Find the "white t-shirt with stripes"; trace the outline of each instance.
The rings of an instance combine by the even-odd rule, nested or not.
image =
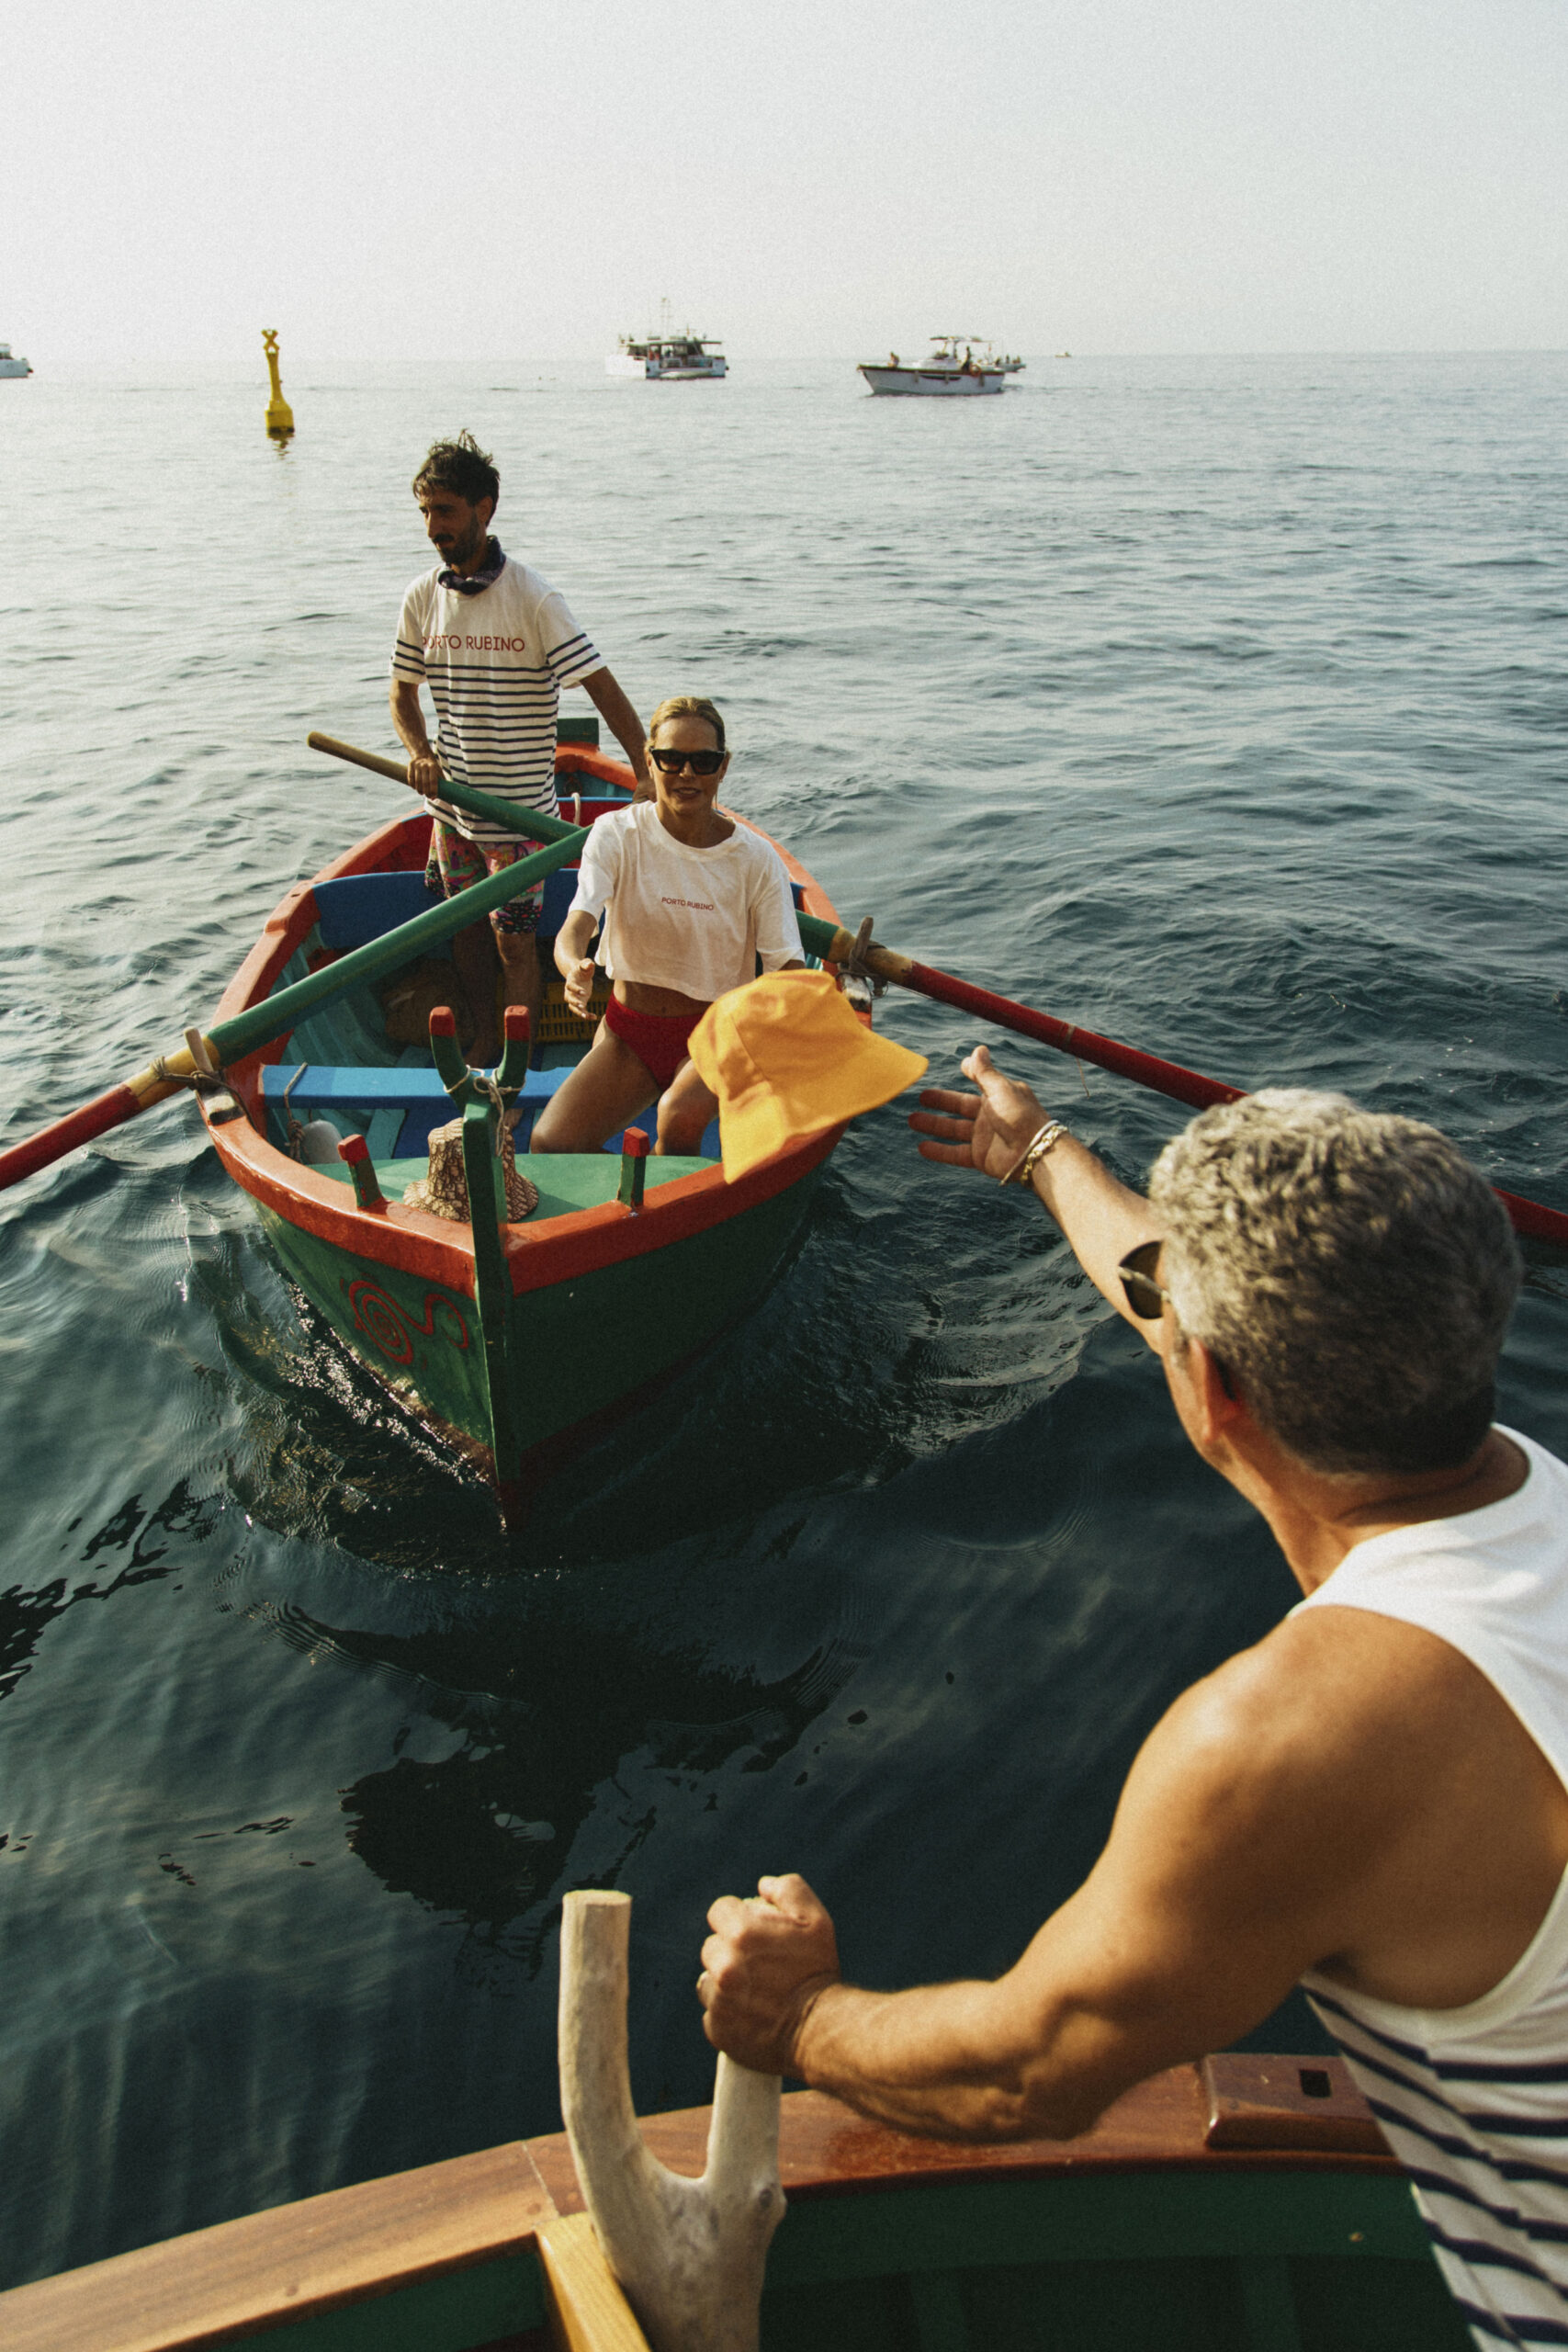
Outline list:
[[[1406,2168],[1449,2283],[1480,2346],[1568,2345],[1568,1874],[1530,1945],[1504,1980],[1478,2000],[1452,2009],[1417,2010],[1377,2000],[1310,1974],[1303,1986]],[[1356,1607],[1426,1628],[1468,1658],[1499,1691],[1562,1780],[1568,1785],[1568,1467],[1533,1441],[1506,1430],[1529,1458],[1529,1476],[1515,1495],[1475,1511],[1379,1535],[1355,1546],[1327,1580],[1297,1607]]]
[[[573,618],[562,596],[540,575],[508,557],[497,580],[474,595],[440,586],[440,567],[414,581],[405,596],[391,667],[393,677],[429,685],[438,721],[435,747],[446,772],[454,781],[551,816],[558,812],[554,763],[559,691],[604,669],[604,661]],[[514,838],[507,831],[434,798],[432,809],[466,837],[483,842]],[[527,834],[525,816],[515,831]]]

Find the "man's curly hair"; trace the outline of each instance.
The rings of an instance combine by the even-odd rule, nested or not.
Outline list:
[[[1152,1173],[1149,1200],[1166,1233],[1159,1267],[1178,1323],[1220,1358],[1258,1421],[1307,1466],[1328,1474],[1412,1474],[1461,1466],[1477,1449],[1494,1415],[1495,1365],[1522,1274],[1517,1243],[1498,1196],[1437,1128],[1402,1117],[1368,1113],[1338,1094],[1278,1088],[1206,1111],[1166,1148]]]
[[[434,442],[413,480],[412,488],[416,499],[423,490],[440,489],[449,491],[474,506],[486,497],[499,502],[500,478],[491,455],[482,450],[466,427],[453,439]]]

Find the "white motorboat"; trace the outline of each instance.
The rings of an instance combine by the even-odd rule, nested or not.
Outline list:
[[[621,336],[617,353],[605,358],[606,372],[613,376],[665,381],[721,379],[727,375],[727,363],[718,340],[694,335],[689,329],[673,330],[669,323],[669,301],[662,305],[659,331],[646,336]]]
[[[946,334],[932,336],[933,351],[923,362],[905,363],[895,351],[885,363],[860,363],[859,369],[873,393],[950,397],[1001,392],[1008,378],[1022,362],[998,362],[978,338]]]
[[[28,361],[25,358],[14,356],[8,343],[0,343],[0,379],[29,377],[33,371]]]

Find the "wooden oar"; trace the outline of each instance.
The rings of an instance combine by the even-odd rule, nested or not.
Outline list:
[[[1198,1109],[1241,1099],[1247,1091],[1055,1018],[874,944],[862,949],[861,961],[874,975],[1131,1080],[1161,1094]],[[1517,1233],[1568,1247],[1568,1215],[1495,1187]],[[846,965],[856,952],[857,941],[850,932],[803,913],[798,922],[808,952],[837,964]]]
[[[570,860],[587,837],[586,831],[531,810],[525,812],[528,829],[546,836],[547,846],[489,876],[413,920],[353,951],[204,1034],[187,1029],[186,1045],[0,1155],[0,1191],[13,1185],[183,1088],[206,1061],[217,1070],[291,1030],[304,1012],[352,987],[368,982],[445,941]],[[406,775],[395,763],[333,744],[339,753],[406,782]],[[488,802],[487,796],[460,793],[467,804],[486,803],[478,814],[505,808],[505,821],[515,825],[518,812],[507,804]],[[461,788],[449,787],[455,800]]]
[[[512,832],[522,832],[547,842],[569,835],[576,840],[580,830],[559,820],[444,779],[437,797]],[[408,786],[406,764],[375,754],[318,731],[311,731],[305,740],[310,748]]]

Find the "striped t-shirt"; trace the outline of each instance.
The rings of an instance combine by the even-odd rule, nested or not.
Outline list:
[[[478,594],[467,596],[440,585],[440,567],[413,582],[405,597],[391,667],[393,678],[428,684],[438,718],[435,749],[451,780],[547,815],[558,813],[554,764],[558,693],[604,668],[603,658],[575,621],[560,594],[541,575],[507,558],[496,581]],[[515,835],[435,797],[433,810],[470,840],[504,841]],[[527,833],[525,818],[515,831]]]
[[[1568,2346],[1568,1874],[1529,1948],[1502,1981],[1478,2000],[1452,2009],[1418,2010],[1372,1998],[1312,1974],[1303,1986],[1409,2174],[1441,2268],[1479,2346]],[[1480,1510],[1392,1532],[1359,1544],[1301,1607],[1351,1606],[1425,1627],[1469,1659],[1496,1688],[1557,1773],[1568,1783],[1568,1467],[1539,1445],[1509,1430],[1530,1466],[1517,1493]]]

